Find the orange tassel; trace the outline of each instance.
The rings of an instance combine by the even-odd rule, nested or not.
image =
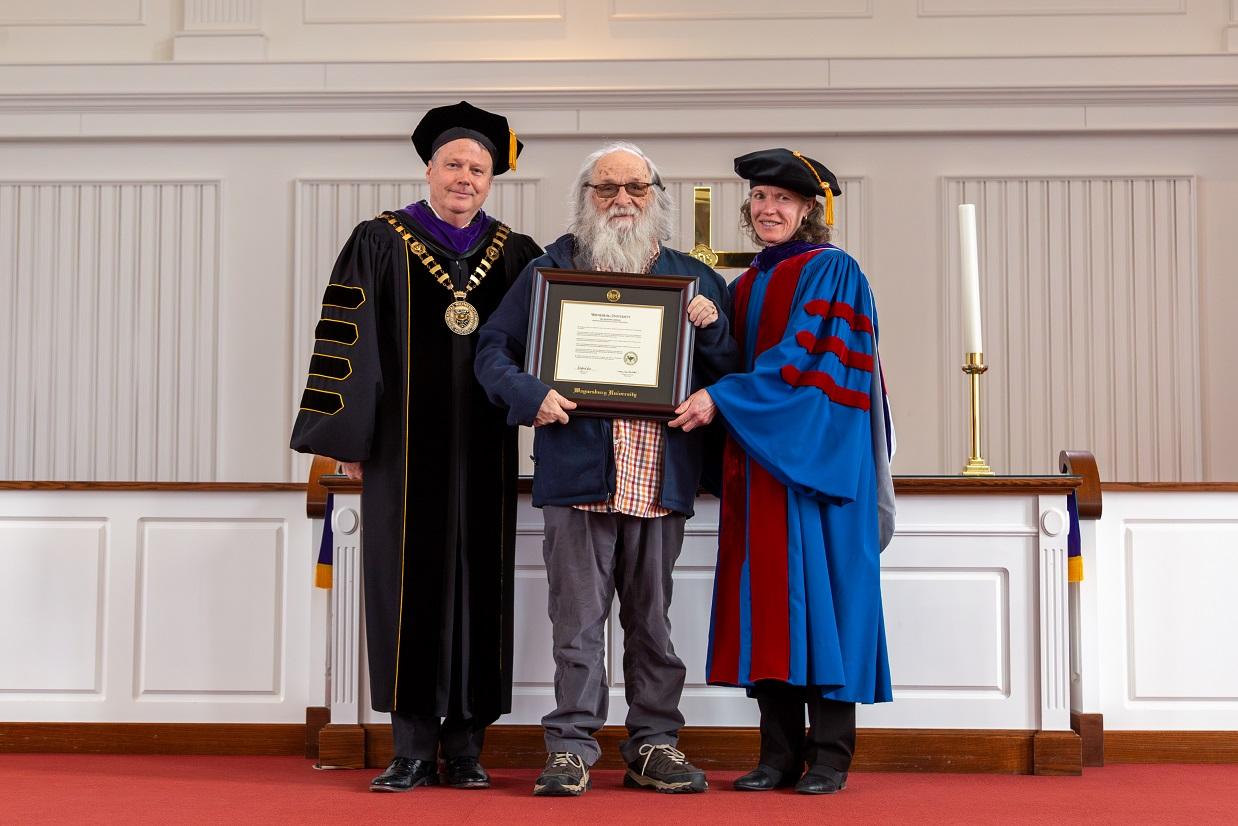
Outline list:
[[[835,219],[834,210],[834,201],[831,189],[827,184],[824,188],[825,204],[825,223],[831,227],[834,223]]]
[[[509,152],[508,163],[511,170],[516,170],[517,162],[517,155],[518,147],[516,134],[513,130],[509,129]]]

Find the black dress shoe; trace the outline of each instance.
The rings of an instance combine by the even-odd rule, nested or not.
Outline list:
[[[430,786],[438,784],[437,760],[419,760],[400,757],[395,757],[385,771],[371,781],[370,790],[380,792],[397,792],[406,791],[421,786]]]
[[[446,783],[453,788],[469,789],[488,788],[490,784],[490,777],[477,758],[470,756],[459,756],[446,760]]]
[[[833,794],[846,788],[847,772],[841,772],[826,766],[815,766],[810,768],[795,786],[796,792],[807,794]]]
[[[796,779],[794,774],[787,774],[768,766],[761,764],[755,769],[737,778],[733,783],[734,789],[742,791],[763,791],[795,785]]]

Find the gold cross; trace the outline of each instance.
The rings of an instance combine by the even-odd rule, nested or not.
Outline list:
[[[750,266],[755,254],[751,252],[739,252],[717,251],[711,247],[711,186],[695,186],[694,191],[694,237],[695,245],[689,254],[712,268],[736,268],[745,269]]]

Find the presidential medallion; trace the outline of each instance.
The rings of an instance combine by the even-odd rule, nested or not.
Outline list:
[[[479,315],[475,307],[465,300],[457,300],[449,304],[445,312],[445,319],[448,329],[458,335],[468,335],[475,331],[479,324]]]

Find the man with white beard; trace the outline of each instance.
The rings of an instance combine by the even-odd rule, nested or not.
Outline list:
[[[533,789],[536,795],[580,795],[590,787],[589,767],[601,756],[595,734],[606,722],[608,702],[604,631],[615,592],[620,599],[628,737],[619,747],[628,767],[623,784],[666,792],[706,791],[706,776],[675,748],[684,719],[678,709],[686,671],[670,640],[671,575],[700,483],[705,435],[645,419],[611,419],[570,415],[577,405],[523,370],[533,275],[538,268],[583,269],[638,274],[697,275],[700,292],[686,310],[696,329],[691,386],[695,390],[738,368],[738,352],[727,325],[729,297],[722,277],[698,261],[661,243],[670,238],[675,212],[652,161],[635,145],[621,141],[602,147],[587,158],[571,193],[571,230],[548,247],[546,254],[530,262],[480,332],[474,371],[491,401],[508,409],[508,423],[535,426],[533,504],[543,510],[546,531],[543,551],[549,584],[548,608],[553,630],[556,708],[543,718],[548,759]]]

